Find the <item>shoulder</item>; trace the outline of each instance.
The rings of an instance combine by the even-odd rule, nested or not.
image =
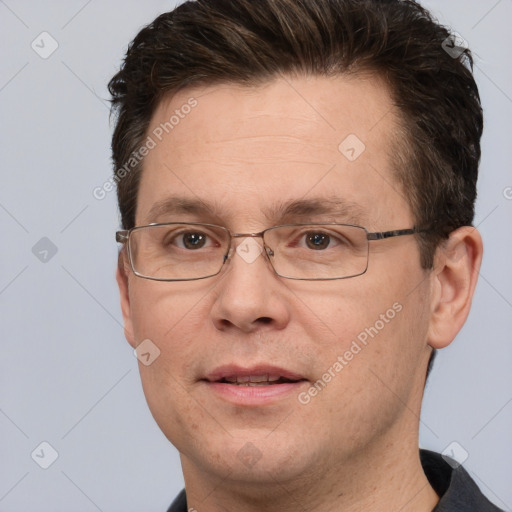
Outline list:
[[[168,512],[187,512],[187,503],[185,490],[183,489],[178,495],[172,503],[167,511]]]
[[[466,512],[502,512],[502,510],[495,506],[484,496],[477,485],[464,468],[456,462],[437,453],[427,450],[420,450],[420,458],[423,469],[427,478],[434,489],[441,499],[433,512],[452,512],[464,510]],[[453,464],[449,463],[451,460]]]

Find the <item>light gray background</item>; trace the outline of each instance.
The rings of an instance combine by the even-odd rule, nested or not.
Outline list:
[[[1,233],[0,298],[2,345],[0,364],[0,511],[164,511],[183,484],[178,455],[156,426],[144,401],[135,358],[124,338],[116,284],[114,278],[117,250],[114,234],[119,222],[114,191],[101,201],[94,199],[92,191],[111,175],[109,147],[111,134],[106,85],[119,65],[127,45],[141,27],[175,4],[163,1],[55,1],[37,2],[0,0],[1,63],[0,80],[1,157],[0,218]],[[421,445],[440,452],[455,440],[470,454],[464,464],[486,494],[505,510],[512,510],[512,355],[510,334],[512,326],[511,220],[512,216],[511,133],[512,100],[511,39],[512,0],[432,0],[423,3],[468,40],[476,55],[476,77],[480,87],[486,118],[476,222],[487,246],[471,317],[453,345],[441,352],[427,388],[422,417]],[[58,459],[46,471],[36,464],[30,454],[44,440],[58,451]],[[42,59],[30,46],[42,31],[48,31],[60,46],[48,59]],[[43,263],[31,251],[42,237],[50,238],[58,252]]]

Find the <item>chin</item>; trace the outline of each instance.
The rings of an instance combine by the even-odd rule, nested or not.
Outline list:
[[[200,469],[207,474],[228,480],[241,486],[264,484],[268,486],[272,484],[281,484],[287,481],[296,481],[310,469],[316,458],[312,452],[313,446],[310,442],[306,453],[304,444],[300,443],[298,437],[294,440],[290,433],[261,431],[251,429],[237,431],[231,436],[225,432],[222,436],[210,436],[205,432],[195,431],[196,437],[187,439],[185,445],[178,445],[169,437],[189,464]]]

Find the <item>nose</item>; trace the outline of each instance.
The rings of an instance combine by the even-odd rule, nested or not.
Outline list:
[[[249,333],[259,330],[269,330],[282,329],[289,323],[290,315],[288,289],[279,277],[275,274],[263,248],[261,238],[247,237],[233,240],[233,249],[220,280],[216,290],[216,298],[211,310],[212,321],[217,329],[222,331],[233,330],[238,330]]]

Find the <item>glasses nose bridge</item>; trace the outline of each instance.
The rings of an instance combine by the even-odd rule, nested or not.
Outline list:
[[[264,234],[266,230],[263,231],[255,233],[230,233],[231,238],[245,238],[249,237],[254,238],[259,237],[263,239],[264,239]]]
[[[253,233],[233,233],[229,232],[231,239],[230,245],[235,245],[232,243],[233,239],[240,238],[261,238],[263,243],[263,247],[265,248],[266,247],[265,242],[264,235],[267,230],[264,230],[259,232]]]

